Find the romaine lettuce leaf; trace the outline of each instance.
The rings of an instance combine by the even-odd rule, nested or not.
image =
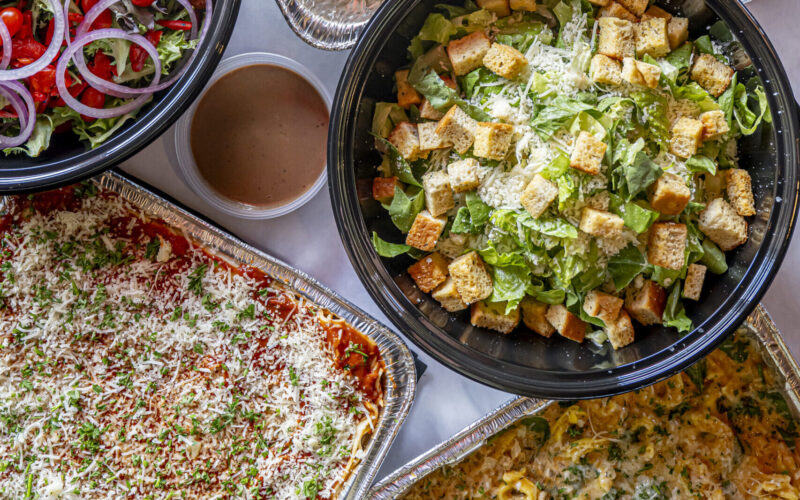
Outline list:
[[[528,285],[530,282],[530,269],[525,266],[509,266],[505,267],[493,266],[491,270],[493,286],[493,290],[491,295],[488,299],[489,302],[506,302],[506,308],[505,313],[507,314],[515,309],[525,296]]]
[[[677,328],[680,333],[689,332],[693,329],[693,324],[690,318],[686,315],[684,307],[681,301],[681,283],[677,282],[673,286],[668,297],[665,310],[662,317],[664,326]]]
[[[708,173],[711,175],[716,175],[717,165],[712,159],[702,155],[696,155],[686,160],[686,166],[692,173]]]
[[[612,173],[615,181],[615,185],[625,200],[630,201],[652,184],[663,174],[663,170],[643,151],[639,151],[636,155],[632,163],[619,165]]]
[[[378,236],[377,232],[373,232],[372,237],[372,242],[376,251],[381,257],[392,258],[407,253],[412,250],[412,247],[404,244],[396,244],[387,242]]]
[[[373,135],[378,142],[386,149],[390,164],[392,174],[405,183],[413,186],[422,187],[420,183],[416,178],[410,165],[393,144],[386,139],[377,135]]]
[[[405,193],[399,186],[395,186],[395,193],[391,203],[388,208],[389,214],[395,226],[405,234],[409,231],[417,215],[424,207],[425,201],[424,192],[419,188],[413,186],[409,188],[410,196]]]
[[[667,102],[665,98],[649,91],[637,91],[630,94],[634,102],[648,134],[648,139],[657,144],[663,150],[668,150],[670,135],[670,126],[667,114]]]
[[[609,259],[608,266],[608,271],[614,283],[617,290],[621,290],[627,286],[639,275],[647,271],[650,266],[644,254],[639,249],[632,245],[631,244]]]
[[[581,112],[592,109],[592,105],[584,102],[561,96],[559,96],[540,111],[532,121],[531,125],[542,139],[546,141],[550,140],[555,133]]]
[[[446,46],[452,36],[456,35],[458,31],[451,21],[441,14],[437,13],[433,13],[428,15],[418,35],[419,39],[423,41],[432,41]]]
[[[639,204],[632,202],[623,204],[620,209],[626,227],[631,229],[639,234],[641,234],[648,230],[651,225],[657,221],[660,216],[659,212],[644,207]]]
[[[4,149],[3,151],[7,156],[13,154],[25,154],[31,157],[37,157],[43,151],[49,147],[50,141],[54,128],[53,121],[48,115],[40,114],[38,116],[31,135],[23,145],[17,147]]]
[[[371,133],[384,138],[388,137],[394,127],[401,122],[408,121],[408,117],[405,110],[396,103],[376,102],[372,122]]]
[[[429,71],[421,80],[412,82],[409,76],[409,81],[415,88],[419,92],[426,97],[432,106],[441,112],[447,112],[453,105],[457,105],[466,113],[474,119],[485,122],[492,121],[492,116],[476,106],[461,98],[456,90],[449,88],[435,71]]]

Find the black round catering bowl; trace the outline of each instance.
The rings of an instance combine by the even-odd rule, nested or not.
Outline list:
[[[725,21],[746,50],[764,84],[774,120],[740,142],[740,164],[751,172],[758,210],[750,225],[750,241],[727,256],[730,268],[726,274],[707,278],[702,301],[686,307],[697,328],[682,337],[674,329],[638,327],[635,343],[618,351],[592,349],[589,342],[580,345],[555,336],[550,339],[518,331],[507,336],[471,326],[467,314],[449,315],[433,299],[418,290],[405,272],[411,260],[380,258],[370,245],[373,230],[390,241],[403,241],[384,210],[370,197],[370,182],[381,159],[374,150],[369,131],[375,101],[392,101],[393,71],[407,62],[406,47],[439,0],[398,0],[386,2],[371,21],[351,55],[339,83],[329,133],[328,165],[332,203],[340,233],[352,263],[365,286],[384,312],[408,338],[433,357],[462,374],[488,385],[517,394],[558,399],[588,398],[622,393],[656,382],[685,369],[716,347],[744,321],[760,300],[775,275],[789,245],[797,211],[800,158],[798,111],[785,71],[761,27],[737,0],[696,0],[659,2],[674,13],[679,9],[691,18],[695,38],[703,34],[719,19]]]
[[[153,96],[153,100],[142,109],[135,120],[131,120],[99,147],[91,149],[72,133],[54,134],[50,146],[39,157],[33,158],[21,155],[6,156],[0,159],[0,193],[17,193],[43,190],[78,181],[94,175],[115,165],[134,155],[160,136],[189,106],[199,94],[215,69],[232,34],[241,0],[213,0],[213,11],[209,29],[203,42],[197,49],[198,53],[187,70],[175,84]]]

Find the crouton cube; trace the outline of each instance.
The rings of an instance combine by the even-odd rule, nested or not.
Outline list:
[[[503,160],[505,157],[511,142],[514,129],[512,125],[502,123],[486,122],[478,122],[477,126],[474,132],[474,139],[473,152],[475,156],[496,160]]]
[[[625,308],[630,315],[639,323],[646,326],[648,325],[661,324],[664,311],[666,305],[667,295],[665,290],[655,282],[646,280],[643,286],[638,290],[630,289],[626,297],[625,304]]]
[[[453,105],[438,123],[435,132],[453,144],[456,151],[461,154],[466,153],[472,145],[474,141],[474,133],[478,122],[473,119],[456,105]]]
[[[551,325],[564,337],[579,343],[583,342],[586,330],[588,325],[577,316],[568,311],[564,305],[552,305],[547,309],[546,318]]]
[[[606,333],[612,346],[615,350],[627,346],[633,342],[635,333],[630,316],[626,311],[622,310],[616,319],[612,322],[607,324]]]
[[[549,306],[530,297],[527,297],[521,301],[520,307],[524,324],[530,329],[543,337],[548,338],[555,332],[555,328],[547,321],[546,314]]]
[[[669,54],[671,50],[668,34],[668,23],[666,19],[660,18],[651,18],[635,25],[636,54],[640,57],[646,54],[648,54],[655,58],[663,57]]]
[[[637,68],[644,82],[644,85],[650,88],[658,88],[659,82],[662,72],[661,68],[658,66],[640,61],[636,61]]]
[[[498,43],[493,43],[490,49],[485,55],[483,59],[483,65],[496,74],[506,79],[511,80],[516,78],[528,64],[527,59],[516,49],[510,46]]]
[[[471,309],[470,320],[471,324],[477,327],[492,329],[504,334],[509,334],[518,326],[520,319],[520,314],[519,307],[514,308],[510,313],[505,314],[506,302],[494,303],[488,303],[481,301],[472,304]]]
[[[455,285],[455,282],[452,277],[448,277],[445,282],[433,291],[432,297],[440,303],[444,309],[450,312],[457,312],[465,309],[469,306],[465,303],[464,303],[459,294]]]
[[[600,173],[602,161],[605,155],[607,148],[607,144],[597,139],[591,134],[585,131],[581,131],[576,141],[570,160],[571,167],[592,175]]]
[[[428,252],[433,250],[447,222],[447,218],[442,218],[434,217],[429,211],[424,210],[417,215],[406,238],[406,245]]]
[[[631,21],[614,17],[601,17],[598,21],[600,27],[597,52],[604,55],[618,60],[622,60],[626,57],[634,57],[636,47],[634,26]]]
[[[736,168],[725,171],[728,198],[731,205],[741,217],[752,216],[756,214],[752,186],[751,178],[749,174],[746,170]]]
[[[424,257],[408,268],[408,272],[417,285],[419,289],[425,293],[429,293],[443,283],[448,278],[448,260],[438,253],[434,252]]]
[[[584,299],[583,310],[590,316],[601,319],[607,326],[614,323],[617,318],[624,303],[624,300],[609,294],[604,293],[596,290],[589,291]]]
[[[482,259],[474,250],[455,259],[449,266],[449,271],[455,282],[459,294],[465,303],[470,304],[485,299],[491,295],[493,288],[492,278],[488,272]]]
[[[376,177],[373,179],[372,190],[372,195],[375,200],[381,203],[388,203],[393,199],[395,191],[395,187],[399,185],[398,178],[396,177]]]
[[[417,125],[421,152],[427,152],[440,149],[444,149],[454,146],[451,142],[436,133],[437,123],[435,122],[422,122]]]
[[[611,0],[587,0],[592,4],[598,6],[603,7],[607,6]]]
[[[581,219],[579,227],[581,231],[596,237],[613,237],[621,234],[624,227],[624,220],[620,217],[609,212],[586,207],[582,212]]]
[[[535,174],[520,197],[520,201],[523,206],[533,218],[537,218],[543,214],[550,205],[558,196],[558,189],[555,184],[547,180],[539,174]]]
[[[483,58],[490,49],[491,43],[488,37],[481,31],[477,31],[462,38],[450,41],[447,47],[447,54],[456,75],[461,76],[466,74],[483,65]]]
[[[651,5],[645,12],[642,16],[640,20],[644,21],[648,20],[652,18],[662,18],[667,20],[667,21],[671,20],[673,16],[668,12],[657,6]]]
[[[388,137],[389,142],[396,148],[405,159],[412,161],[421,157],[422,153],[420,147],[417,125],[409,122],[402,122],[397,124]]]
[[[648,0],[617,0],[620,4],[637,17],[642,16],[647,8],[648,4]]]
[[[598,16],[600,18],[608,17],[626,20],[632,23],[639,22],[639,18],[629,11],[627,9],[617,2],[612,0],[600,9]]]
[[[423,99],[423,101],[420,107],[420,117],[424,119],[430,120],[434,120],[439,121],[444,115],[444,114],[431,105],[427,99]]]
[[[720,110],[713,110],[700,114],[700,120],[703,125],[703,141],[717,139],[725,135],[730,131],[724,111]]]
[[[510,11],[509,0],[476,0],[477,5],[481,8],[489,11],[497,15],[497,17],[505,17],[510,15],[512,13]]]
[[[681,177],[671,173],[664,173],[653,185],[649,199],[653,208],[659,212],[666,215],[678,215],[685,209],[691,198],[691,191],[684,180]]]
[[[648,260],[650,264],[664,268],[678,270],[683,267],[685,259],[685,251],[688,234],[687,228],[685,224],[665,222],[658,222],[651,226],[648,240],[647,251]]]
[[[688,268],[683,290],[683,296],[689,300],[699,301],[707,269],[706,266],[699,264],[691,264]]]
[[[615,85],[621,85],[622,81],[622,70],[619,62],[609,57],[602,54],[597,54],[591,59],[590,72],[590,78],[596,83]]]
[[[409,69],[397,71],[395,74],[397,89],[397,95],[398,105],[408,110],[413,105],[420,105],[422,102],[422,97],[420,93],[416,91],[412,85],[408,83]]]
[[[685,159],[695,155],[702,144],[703,123],[698,120],[686,117],[681,117],[674,125],[672,131],[672,136],[670,144],[670,152],[677,156]]]
[[[425,174],[422,178],[422,183],[425,195],[426,207],[429,212],[435,217],[441,216],[455,206],[453,194],[449,181],[449,178],[446,172],[440,170]]]
[[[707,206],[705,210],[700,213],[698,224],[699,229],[715,243],[725,252],[732,250],[746,242],[748,238],[748,225],[744,218],[737,213],[723,198],[718,198],[711,201]]]
[[[673,17],[668,24],[668,36],[670,44],[670,48],[674,50],[684,44],[689,39],[689,22],[688,18],[678,17]]]
[[[639,85],[643,86],[646,84],[643,76],[639,70],[636,59],[632,57],[627,57],[623,59],[622,73],[621,71],[622,79],[633,85]]]
[[[513,10],[518,10],[532,12],[536,12],[537,8],[536,0],[510,0],[510,8]]]
[[[702,87],[715,97],[719,97],[729,86],[734,73],[733,69],[710,54],[701,54],[695,61],[690,73],[691,79],[695,81]]]
[[[471,191],[479,187],[480,183],[480,173],[479,169],[480,165],[476,159],[471,158],[451,162],[447,167],[447,171],[451,187],[456,193]]]

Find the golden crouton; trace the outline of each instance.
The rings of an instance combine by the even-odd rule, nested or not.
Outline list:
[[[633,85],[639,85],[643,86],[646,84],[643,76],[639,70],[636,59],[632,57],[627,57],[623,59],[622,73],[621,71],[622,79]]]
[[[598,6],[603,7],[607,6],[611,0],[587,0],[592,4]]]
[[[474,141],[474,133],[478,122],[465,113],[459,106],[453,105],[438,123],[435,132],[444,139],[452,143],[456,151],[461,154],[466,153],[472,145]]]
[[[469,306],[465,303],[464,303],[457,291],[454,280],[449,276],[446,281],[433,291],[432,297],[440,303],[444,309],[450,312],[457,312],[465,309]]]
[[[450,148],[454,145],[448,140],[436,133],[437,123],[435,122],[422,122],[417,125],[420,144],[420,149],[423,154],[434,150]]]
[[[512,125],[502,123],[486,122],[478,122],[474,132],[474,139],[473,152],[475,156],[496,160],[503,160],[505,157],[511,142],[514,129]]]
[[[536,0],[510,0],[510,6],[512,10],[535,12],[537,8]]]
[[[435,217],[425,209],[417,215],[406,238],[406,245],[428,252],[433,250],[447,222],[447,218],[441,218]]]
[[[454,199],[448,176],[446,172],[440,170],[427,173],[423,175],[422,182],[425,195],[426,207],[429,212],[435,217],[441,216],[454,207]]]
[[[725,114],[722,110],[713,110],[700,114],[700,120],[703,125],[703,141],[717,139],[725,135],[730,131]]]
[[[622,310],[616,319],[612,322],[607,324],[606,333],[612,346],[615,350],[626,346],[632,343],[634,339],[635,332],[629,315],[626,311]]]
[[[717,198],[710,202],[707,206],[705,210],[700,213],[698,224],[699,229],[724,251],[729,251],[745,243],[748,238],[748,225],[744,218],[737,213],[723,198]]]
[[[412,161],[422,157],[422,153],[420,146],[417,125],[409,122],[402,122],[397,124],[388,137],[389,142],[394,146],[405,159]]]
[[[683,290],[683,297],[692,300],[699,301],[707,269],[706,266],[698,264],[691,264],[688,268]]]
[[[666,222],[658,222],[651,226],[648,240],[647,251],[647,257],[650,264],[664,268],[678,270],[683,267],[685,260],[685,253],[688,231],[685,224]]]
[[[658,88],[659,82],[662,72],[661,68],[658,66],[640,61],[636,61],[636,66],[644,81],[644,85],[650,88]]]
[[[579,343],[582,343],[585,337],[586,330],[588,325],[577,316],[568,311],[564,305],[552,305],[547,309],[546,318],[551,325],[564,337]]]
[[[449,178],[451,187],[454,192],[458,193],[470,191],[479,187],[480,183],[480,173],[479,169],[480,165],[476,159],[471,158],[451,162],[447,167],[447,171]]]
[[[420,107],[420,117],[424,119],[430,120],[434,120],[439,121],[444,115],[444,114],[432,106],[427,99],[423,99],[423,101]]]
[[[597,52],[604,55],[618,60],[622,60],[626,57],[634,57],[636,47],[634,26],[632,22],[615,17],[601,17],[598,21],[600,27]]]
[[[598,14],[598,18],[608,17],[622,19],[634,23],[639,22],[639,18],[625,8],[620,4],[612,0],[600,9]]]
[[[674,125],[672,131],[672,136],[670,144],[670,152],[674,155],[685,159],[695,155],[699,149],[702,143],[703,127],[703,123],[698,120],[686,117],[681,117]]]
[[[666,291],[656,283],[647,279],[641,289],[637,290],[633,289],[629,289],[625,302],[625,308],[630,315],[638,322],[645,326],[663,323],[662,317],[665,309],[667,296]]]
[[[393,199],[395,191],[395,187],[399,185],[398,178],[396,177],[376,177],[373,179],[372,190],[372,195],[375,200],[381,203],[389,203]]]
[[[642,16],[647,8],[648,4],[648,0],[617,0],[620,4],[637,17]]]
[[[543,337],[548,338],[555,332],[555,328],[547,321],[546,314],[549,306],[530,297],[526,297],[521,302],[520,307],[524,324],[530,329]]]
[[[668,55],[671,50],[668,34],[667,20],[662,18],[651,18],[634,25],[636,44],[636,54],[640,57],[647,54],[655,58],[659,58]]]
[[[510,9],[509,0],[476,0],[477,5],[481,8],[489,11],[497,15],[497,17],[505,17],[511,15]]]
[[[704,184],[703,182],[705,196],[705,200],[709,202],[717,198],[721,198],[726,189],[726,183],[724,171],[718,171],[715,176],[708,173],[703,174]]]
[[[691,79],[695,81],[702,87],[715,97],[718,97],[725,92],[729,86],[734,73],[733,69],[710,54],[701,54],[695,61],[690,73]]]
[[[398,105],[408,110],[413,105],[420,105],[422,101],[422,97],[408,81],[409,69],[397,71],[395,76],[397,87],[397,95]]]
[[[470,320],[471,324],[477,327],[492,329],[504,334],[509,334],[518,326],[520,319],[520,314],[519,307],[514,308],[509,314],[505,313],[506,306],[505,302],[487,304],[486,302],[481,301],[472,304],[471,309]]]
[[[424,257],[408,268],[408,272],[421,291],[428,293],[443,283],[447,279],[449,261],[440,254],[435,252]]]
[[[498,43],[493,43],[490,49],[485,55],[483,59],[483,65],[496,74],[506,79],[511,80],[517,78],[528,63],[524,55],[514,48],[510,46]]]
[[[688,18],[678,17],[673,17],[668,24],[668,36],[670,44],[670,48],[674,50],[684,44],[689,39],[689,22]]]
[[[466,74],[482,66],[484,57],[488,51],[491,45],[489,38],[481,31],[477,31],[460,39],[450,41],[447,47],[447,54],[456,75],[461,76]]]
[[[582,212],[580,224],[580,230],[595,237],[613,237],[621,235],[624,227],[624,220],[620,217],[609,212],[586,207]]]
[[[624,303],[623,299],[595,290],[588,292],[584,300],[583,309],[589,316],[595,317],[601,319],[607,326],[614,323],[617,318]]]
[[[576,141],[570,160],[571,167],[592,175],[600,173],[602,161],[605,155],[607,148],[607,144],[597,139],[591,134],[585,131],[581,131]]]
[[[749,174],[746,170],[736,168],[725,171],[728,198],[731,205],[741,217],[752,216],[756,214],[751,178]]]
[[[591,59],[590,72],[590,78],[596,83],[615,85],[620,85],[622,81],[621,67],[618,61],[602,54],[597,54]]]
[[[455,282],[456,287],[461,298],[465,303],[470,304],[485,299],[491,295],[493,289],[492,278],[486,269],[483,261],[476,251],[472,251],[455,259],[449,266],[449,271]]]
[[[652,18],[662,18],[667,20],[667,21],[671,20],[673,16],[668,12],[657,6],[651,5],[642,16],[641,19],[643,22]]]
[[[539,218],[550,205],[558,197],[558,189],[555,184],[547,180],[539,174],[535,174],[533,178],[521,195],[520,202],[523,206],[533,218]]]
[[[653,208],[664,215],[678,215],[685,209],[691,198],[691,191],[684,180],[681,177],[671,173],[664,173],[653,185],[651,188],[650,202]]]

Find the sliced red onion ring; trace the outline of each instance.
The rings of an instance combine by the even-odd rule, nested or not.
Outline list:
[[[35,107],[33,99],[28,90],[23,86],[17,82],[0,82],[0,95],[4,96],[9,101],[19,117],[20,125],[20,134],[15,137],[0,136],[0,149],[15,147],[22,145],[31,137],[35,123]]]
[[[65,75],[70,59],[87,44],[99,39],[110,38],[124,39],[140,45],[153,58],[156,68],[152,84],[158,84],[160,77],[160,62],[156,48],[140,35],[128,33],[120,29],[109,28],[92,31],[76,38],[70,46],[65,49],[60,58],[56,70],[56,84],[61,97],[69,107],[83,115],[95,118],[109,118],[123,115],[132,111],[143,105],[151,97],[151,93],[144,94],[123,105],[113,108],[93,108],[85,105],[73,97],[68,91],[66,86]]]
[[[39,72],[52,62],[57,56],[65,36],[66,26],[66,22],[63,10],[60,7],[58,0],[46,0],[53,12],[54,20],[54,31],[52,39],[45,52],[41,57],[32,63],[23,67],[11,70],[5,69],[0,70],[0,81],[20,80],[26,78]]]
[[[93,74],[88,68],[82,51],[75,52],[72,57],[79,72],[86,82],[94,88],[109,95],[125,98],[143,94],[150,94],[167,88],[177,81],[191,65],[198,52],[195,48],[189,58],[178,71],[171,75],[169,79],[159,84],[155,78],[148,86],[140,88],[131,88],[108,81]],[[107,8],[120,0],[101,0],[86,13],[83,20],[76,30],[76,40],[88,31],[95,19]],[[205,0],[205,12],[204,21],[198,37],[197,46],[201,45],[209,28],[212,12],[212,0]],[[194,37],[196,33],[197,19],[196,14],[190,3],[186,0],[177,0],[186,9],[192,22],[192,30],[190,36]],[[140,45],[147,50],[153,44],[147,43]],[[156,64],[155,73],[160,75],[160,65]]]
[[[10,62],[12,50],[12,42],[10,34],[7,27],[4,22],[0,22],[0,40],[2,40],[3,48],[2,60],[0,60],[0,70],[5,70]]]

